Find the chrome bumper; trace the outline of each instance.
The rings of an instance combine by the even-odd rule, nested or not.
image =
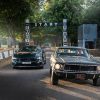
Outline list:
[[[66,73],[78,74],[76,73],[83,74],[99,74],[100,76],[100,71],[75,71],[63,70],[64,71],[59,70],[55,70],[54,72],[59,73],[63,73],[68,74]]]

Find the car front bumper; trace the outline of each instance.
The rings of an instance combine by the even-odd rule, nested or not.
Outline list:
[[[100,72],[94,71],[81,71],[79,72],[75,71],[77,72],[65,71],[56,70],[54,71],[59,78],[63,78],[74,79],[89,79],[100,78]],[[78,78],[77,76],[82,76],[83,74],[83,78],[81,77]]]
[[[12,62],[12,65],[15,67],[42,67],[43,65],[43,63],[41,62],[23,62],[25,63],[21,62]]]

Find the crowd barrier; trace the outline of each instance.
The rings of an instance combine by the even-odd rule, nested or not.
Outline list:
[[[9,48],[11,49],[0,50],[0,60],[7,58],[12,56],[14,52],[14,48]]]
[[[11,64],[11,57],[7,57],[9,58],[1,59],[0,62],[0,68],[7,66]]]
[[[0,68],[7,65],[11,63],[11,56],[12,56],[14,52],[14,48],[9,48],[11,49],[0,50]]]

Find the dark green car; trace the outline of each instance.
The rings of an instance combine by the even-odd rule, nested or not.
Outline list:
[[[42,52],[42,49],[37,47],[38,46],[24,46],[24,47],[20,49],[16,52],[14,54],[12,58],[12,64],[13,68],[18,67],[32,67],[43,68],[44,65],[46,61],[46,57],[44,52]]]

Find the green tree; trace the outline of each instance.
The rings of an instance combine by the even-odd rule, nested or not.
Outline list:
[[[90,3],[88,0],[87,5],[87,9],[85,11],[84,18],[83,22],[86,23],[95,23],[100,24],[100,16],[99,18],[100,14],[100,0],[90,0]]]
[[[15,40],[15,33],[17,32],[21,32],[24,22],[25,19],[28,15],[30,11],[30,7],[28,3],[28,2],[21,0],[15,0],[17,1],[13,0],[0,0],[0,25],[5,32],[6,30],[7,35],[14,38]]]
[[[77,31],[77,27],[81,22],[83,15],[83,8],[84,0],[47,0],[44,2],[45,0],[0,0],[0,26],[2,30],[9,35],[13,36],[11,37],[16,37],[17,34],[20,33],[24,32],[24,22],[26,18],[29,18],[31,21],[38,22],[36,21],[41,22],[62,22],[63,18],[67,18],[68,20],[68,34],[72,42],[77,42],[75,41],[77,36],[76,36]],[[45,29],[39,28],[38,29],[38,30],[33,29],[33,34],[32,32],[33,36],[35,33],[42,36],[41,38],[43,38],[43,36],[47,36],[47,34],[51,34],[48,37],[55,35],[61,38],[59,39],[61,40],[62,31],[62,27],[54,28],[50,28],[50,27],[48,28],[43,28]],[[44,35],[41,35],[42,34]]]
[[[68,34],[72,42],[76,42],[77,38],[77,26],[81,23],[83,16],[83,11],[84,9],[82,5],[84,4],[84,0],[46,0],[48,1],[44,3],[41,11],[42,18],[40,18],[44,21],[48,21],[47,22],[51,21],[58,22],[62,22],[62,21],[65,17],[68,21]],[[56,34],[58,32],[56,28],[55,31]],[[58,27],[58,31],[60,29],[62,30],[61,26],[59,29]],[[61,35],[60,33],[59,35]]]
[[[4,31],[3,34],[4,32],[8,34],[6,35],[13,37],[15,39],[19,32],[21,35],[24,31],[24,27],[25,19],[29,17],[31,14],[34,14],[33,9],[35,9],[31,7],[33,7],[33,4],[35,8],[36,2],[37,1],[27,0],[0,0],[0,26],[2,31]]]

